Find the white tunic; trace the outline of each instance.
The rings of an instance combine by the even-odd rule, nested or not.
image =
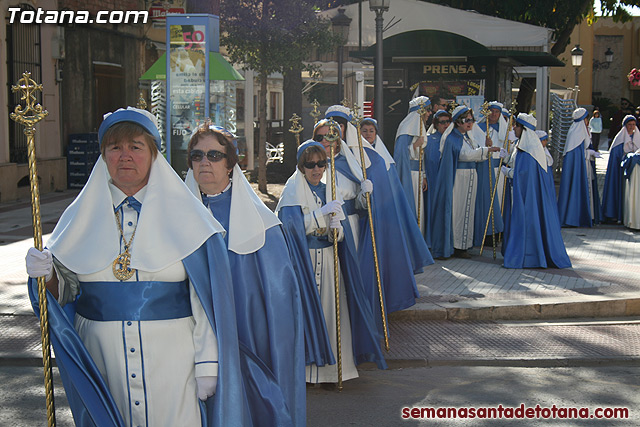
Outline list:
[[[453,189],[452,212],[452,224],[454,235],[454,248],[464,250],[473,247],[475,201],[477,190],[477,173],[475,168],[473,169],[457,169]],[[460,162],[472,162],[487,161],[489,153],[487,147],[481,147],[471,138],[465,136],[458,160]]]
[[[640,166],[635,165],[633,169],[629,181],[623,178],[624,184],[624,191],[623,216],[625,226],[636,230],[640,230]]]
[[[311,259],[314,269],[316,283],[320,297],[328,334],[336,362],[338,358],[337,345],[335,290],[333,246],[319,249],[309,249]],[[359,377],[354,361],[350,320],[346,296],[344,280],[340,271],[340,315],[342,362],[342,379],[347,380]],[[314,364],[306,366],[306,382],[313,383],[338,383],[338,373],[337,364],[319,367]],[[317,232],[324,235],[329,233],[329,218],[320,215],[318,210],[314,210],[304,215],[305,226],[307,235]],[[322,205],[321,199],[317,196],[315,209],[319,209]],[[342,179],[352,183],[342,175],[337,173]],[[344,237],[340,234],[339,241]]]
[[[218,354],[217,341],[198,298],[189,284],[192,316],[177,319],[146,321],[95,321],[76,314],[75,327],[101,373],[127,426],[195,426],[201,424],[195,376],[218,376]],[[79,292],[78,282],[91,282],[102,281],[117,282],[110,267],[96,273],[77,275],[57,263],[56,270],[60,279],[60,293],[59,302],[63,304],[74,300]],[[153,281],[176,282],[188,279],[182,263],[178,262],[157,272],[138,271],[129,281]],[[125,204],[121,211],[124,239],[128,242],[137,225],[138,215],[136,211]],[[121,200],[122,193],[110,185],[116,206]],[[141,202],[144,197],[144,189],[134,196]],[[124,253],[124,241],[120,250]]]

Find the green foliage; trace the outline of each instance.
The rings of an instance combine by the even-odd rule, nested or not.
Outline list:
[[[271,1],[249,0],[222,0],[221,5],[221,28],[223,32],[220,43],[227,47],[229,56],[233,63],[242,63],[246,67],[265,75],[277,72],[283,72],[295,66],[302,66],[312,48],[316,49],[322,53],[330,50],[337,46],[337,39],[331,31],[329,21],[318,18],[311,2],[304,0],[283,0]]]

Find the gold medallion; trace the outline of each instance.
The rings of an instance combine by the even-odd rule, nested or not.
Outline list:
[[[131,278],[135,274],[136,270],[130,267],[130,255],[127,249],[124,253],[119,255],[113,262],[112,266],[112,270],[114,275],[118,280],[125,281]]]

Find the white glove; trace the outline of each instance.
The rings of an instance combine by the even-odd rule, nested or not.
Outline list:
[[[373,189],[373,185],[371,181],[368,179],[367,179],[361,182],[361,191],[364,193],[372,193]]]
[[[320,213],[324,216],[331,214],[337,214],[341,212],[343,202],[341,201],[336,200],[332,200],[330,201],[320,208]]]
[[[591,158],[600,158],[602,157],[600,153],[596,151],[591,149],[587,149],[587,154],[589,154]]]
[[[506,149],[502,148],[500,148],[499,154],[499,158],[503,158],[507,156],[508,153]]]
[[[509,172],[512,169],[508,167],[503,165],[501,168],[501,171],[504,176],[508,176]]]
[[[215,394],[217,386],[217,376],[204,376],[202,377],[196,377],[197,391],[198,398],[203,401],[207,400],[207,399]]]
[[[47,282],[53,277],[53,261],[51,252],[45,248],[42,252],[32,246],[28,251],[26,257],[26,269],[29,277],[35,278],[43,276],[45,277],[45,282]]]
[[[329,227],[333,229],[341,229],[342,227],[341,222],[338,218],[337,216],[332,216],[331,218]]]

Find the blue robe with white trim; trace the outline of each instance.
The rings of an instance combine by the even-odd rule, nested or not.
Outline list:
[[[425,152],[425,169],[427,180],[427,190],[425,193],[425,240],[430,248],[432,245],[432,232],[431,225],[434,212],[437,207],[435,203],[435,193],[437,177],[440,160],[440,155],[439,148],[442,134],[437,131],[428,136]]]
[[[605,177],[602,200],[602,210],[603,218],[621,222],[623,221],[623,205],[624,201],[623,188],[623,176],[621,164],[625,156],[624,149],[624,144],[620,143],[610,151],[607,169]]]
[[[454,242],[452,223],[453,220],[452,215],[453,191],[459,155],[463,144],[463,136],[458,129],[454,128],[445,141],[441,155],[437,177],[434,197],[435,205],[431,226],[432,230],[432,255],[435,257],[449,257],[454,253],[453,240]]]
[[[366,298],[353,237],[349,221],[345,211],[345,219],[341,221],[344,233],[344,240],[338,243],[338,250],[341,273],[343,275],[351,325],[352,337],[352,349],[354,357],[356,363],[375,362],[380,369],[387,369],[386,363],[380,349],[375,323],[371,309],[370,301]],[[295,251],[301,254],[306,253],[309,259],[309,249],[307,241],[303,214],[300,206],[284,206],[279,210],[278,214],[287,235],[287,241],[296,245]],[[312,282],[306,286],[316,288],[315,277],[308,277]],[[330,364],[335,364],[332,354],[332,360],[325,361]]]
[[[560,187],[557,202],[560,222],[563,227],[569,226],[576,227],[589,227],[593,226],[590,204],[591,183],[588,182],[584,146],[581,144],[564,155]]]
[[[214,234],[201,247],[182,261],[189,279],[197,294],[218,341],[219,361],[218,383],[215,395],[204,402],[200,402],[203,426],[226,425],[243,427],[250,420],[248,411],[249,403],[246,399],[242,384],[241,366],[233,301],[233,292],[224,243],[221,234]],[[102,376],[74,327],[73,320],[48,291],[47,298],[50,340],[56,355],[56,361],[75,422],[79,426],[126,426]],[[28,290],[34,312],[39,317],[37,283],[36,279],[29,279]],[[217,267],[215,271],[210,270],[209,265]]]
[[[243,254],[227,251],[234,285],[234,294],[239,342],[241,346],[241,354],[245,349],[251,357],[246,358],[247,364],[242,371],[250,405],[253,426],[302,426],[306,424],[305,359],[301,306],[299,289],[281,227],[275,226],[266,230],[264,246],[252,253]],[[217,196],[208,198],[208,208],[224,228],[229,230],[230,207],[232,191],[227,191]],[[229,232],[224,239],[228,245]]]
[[[481,246],[483,242],[486,227],[491,205],[491,195],[493,188],[496,184],[496,179],[494,167],[489,168],[489,161],[476,162],[477,179],[477,191],[475,203],[474,228],[474,238],[473,240],[474,246]],[[493,226],[490,219],[486,235],[491,235],[493,230],[496,234],[504,231],[504,226],[498,201],[497,189],[494,196],[493,211]],[[477,125],[486,133],[486,121]],[[495,159],[491,156],[490,160],[493,167]],[[489,173],[491,176],[491,182],[489,182]]]
[[[508,227],[505,231],[504,256],[504,268],[545,268],[549,267],[564,268],[571,267],[571,263],[567,254],[561,233],[560,223],[558,219],[555,200],[548,188],[549,184],[548,174],[529,153],[520,150],[515,160],[512,197],[512,206],[509,219]]]

